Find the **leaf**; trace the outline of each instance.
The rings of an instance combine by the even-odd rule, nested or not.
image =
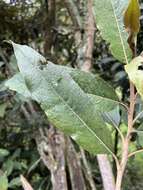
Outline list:
[[[9,151],[5,149],[0,148],[0,157],[5,157],[9,155]]]
[[[139,18],[140,16],[140,9],[138,0],[130,0],[129,4],[124,14],[124,21],[125,27],[128,31],[130,33],[138,33],[140,28],[140,22]]]
[[[2,61],[0,61],[0,67],[2,67],[5,63]]]
[[[104,114],[104,116],[106,120],[106,122],[107,122],[111,125],[118,127],[119,127],[119,126],[121,119],[119,106],[118,106],[113,110]]]
[[[135,50],[137,38],[137,33],[139,32],[140,26],[140,19],[139,21],[140,13],[140,9],[139,5],[138,0],[130,0],[129,4],[125,12],[124,17],[124,23],[125,27],[127,30],[129,34],[128,40],[127,40],[130,47],[132,51],[133,56],[135,54]]]
[[[136,135],[137,139],[137,145],[141,147],[143,147],[143,123],[141,123],[137,129],[137,130],[134,131]]]
[[[47,98],[50,98],[45,96],[41,95],[40,95],[41,97],[37,97],[32,98],[35,99],[40,103],[41,101],[41,105],[48,116],[49,120],[58,127],[66,133],[66,134],[71,135],[74,140],[77,140],[77,134],[78,130],[79,126],[81,129],[83,131],[79,132],[78,142],[81,146],[82,144],[84,148],[93,153],[94,151],[94,153],[99,151],[103,152],[105,151],[102,146],[102,148],[98,150],[97,148],[99,143],[95,138],[94,133],[93,134],[87,131],[91,129],[82,129],[81,127],[85,127],[83,125],[83,120],[81,124],[80,121],[80,117],[79,119],[79,120],[77,118],[80,116],[72,114],[71,114],[70,110],[66,109],[68,108],[60,108],[60,106],[59,106],[58,110],[52,110],[51,110],[52,112],[49,110],[46,104],[47,104],[47,100],[42,98],[42,97]],[[100,130],[102,131],[106,131],[106,133],[109,137],[110,136],[109,133],[106,128],[105,129],[102,127],[105,127],[103,122],[102,118],[98,118],[100,119],[96,121],[99,122],[100,122],[101,119],[101,125],[102,125]],[[104,106],[104,104],[103,101],[99,100],[97,102],[98,104],[99,109],[102,102]],[[89,145],[88,138],[92,139],[91,140],[90,142],[93,144]],[[78,104],[76,96],[74,97],[76,101],[75,103]],[[14,84],[14,78],[10,80],[13,81]],[[63,100],[58,100],[58,102],[61,102]],[[111,108],[108,104],[108,108],[112,109]],[[70,93],[70,86],[68,90]],[[83,139],[85,141],[80,141]],[[67,80],[67,84],[68,86],[68,82]],[[84,137],[85,135],[86,133],[86,137]],[[15,90],[17,89],[15,88],[14,88]],[[53,96],[53,95],[54,94],[50,95]],[[84,136],[83,137],[83,138],[80,137]],[[84,106],[83,107],[85,110]],[[39,92],[37,93],[39,94]],[[71,134],[72,132],[72,136]],[[74,134],[75,132],[76,134]],[[28,92],[28,89],[27,90]],[[41,94],[41,91],[40,93]],[[61,109],[61,112],[60,110]],[[72,120],[74,121],[71,121]]]
[[[21,162],[15,161],[14,164],[14,169],[19,170],[25,169],[26,171],[28,168],[27,163],[23,162]]]
[[[15,189],[15,187],[17,187],[21,186],[21,182],[19,177],[17,177],[13,179],[9,182],[9,188]]]
[[[57,66],[53,64],[52,63],[52,67],[55,67],[53,68],[66,72],[64,73],[69,73],[74,81],[77,83],[84,92],[90,94],[94,94],[98,96],[107,98],[111,100],[112,99],[118,101],[117,96],[112,87],[105,82],[100,78],[99,77],[92,74],[86,73],[85,72],[74,69],[63,67],[65,66]],[[17,73],[17,74],[12,77],[14,78],[9,79],[6,83],[5,85],[9,87],[13,90],[18,92],[24,96],[28,98],[31,96],[30,92],[27,87],[23,76],[19,73]],[[104,90],[102,91],[101,92],[101,87]],[[51,62],[49,65],[50,68],[51,64]]]
[[[2,168],[3,170],[6,174],[8,176],[12,173],[14,166],[14,162],[11,160],[9,159],[3,163],[3,167]]]
[[[20,178],[22,185],[24,189],[25,190],[33,190],[33,189],[29,183],[23,175],[21,175]]]
[[[3,118],[4,117],[7,106],[7,103],[2,103],[4,104],[0,104],[0,117]]]
[[[71,136],[74,140],[84,148],[90,152],[94,154],[101,153],[111,153],[113,146],[110,132],[104,122],[102,115],[105,112],[111,110],[118,104],[116,95],[112,88],[110,87],[104,82],[98,78],[97,79],[100,82],[94,82],[96,79],[93,74],[89,74],[82,72],[69,68],[48,63],[48,65],[40,65],[41,55],[37,56],[37,51],[34,59],[35,51],[27,46],[18,45],[13,43],[15,53],[20,71],[21,74],[25,82],[24,84],[20,85],[27,88],[25,93],[27,94],[29,92],[30,97],[34,100],[38,102],[47,115],[50,122],[67,134]],[[24,89],[20,89],[15,86],[15,78],[11,78],[11,83],[6,83],[10,88],[19,92]],[[89,80],[86,85],[83,85],[84,81],[86,84],[86,79]],[[113,96],[114,100],[110,99],[110,95]],[[87,85],[91,82],[93,85]],[[78,79],[82,76],[82,80]],[[22,80],[19,80],[20,84],[22,82]],[[105,85],[106,93],[104,90]]]
[[[137,144],[141,147],[143,147],[143,131],[136,131],[137,137]]]
[[[128,4],[128,0],[94,0],[94,9],[96,22],[99,29],[100,30],[103,37],[109,44],[110,42],[110,48],[113,55],[114,56],[120,61],[126,63],[131,59],[131,52],[129,47],[127,43],[128,35],[126,31],[125,30],[123,23],[123,12],[127,6]]]
[[[141,56],[139,56],[135,58],[131,61],[131,63],[125,66],[125,69],[128,75],[130,80],[132,81],[141,97],[143,100],[143,57]]]
[[[18,92],[20,94],[27,98],[31,97],[30,96],[30,93],[26,86],[25,81],[22,75],[18,74],[15,74],[13,78],[10,79],[6,82],[6,86],[9,86],[10,88],[11,89]],[[13,82],[14,80],[14,84]]]
[[[6,176],[7,175],[3,175],[1,176],[0,177],[0,190],[8,190],[8,180]]]
[[[90,73],[86,73],[82,71],[77,70],[75,69],[67,68],[67,71],[65,72],[69,72],[72,78],[80,87],[84,92],[89,94],[93,94],[97,96],[102,97],[106,99],[118,101],[117,95],[116,94],[114,90],[109,84],[99,77]],[[59,67],[62,71],[65,67]]]
[[[9,64],[11,72],[14,74],[18,72],[17,62],[15,56],[13,54],[10,58]]]

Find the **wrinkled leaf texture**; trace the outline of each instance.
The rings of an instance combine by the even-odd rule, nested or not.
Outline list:
[[[98,77],[92,74],[87,73],[74,69],[67,67],[55,65],[49,61],[48,64],[43,64],[46,62],[45,58],[29,47],[24,45],[20,45],[12,43],[20,72],[7,82],[6,84],[9,88],[38,102],[47,115],[50,122],[55,126],[61,130],[66,134],[71,136],[75,141],[85,149],[90,152],[94,154],[105,153],[111,153],[113,148],[112,143],[111,132],[105,124],[103,117],[104,112],[108,112],[115,108],[118,104],[117,96],[111,86],[110,86],[104,81]]]

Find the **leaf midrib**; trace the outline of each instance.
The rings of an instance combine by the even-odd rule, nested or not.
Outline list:
[[[50,85],[51,83],[51,86],[53,90],[62,101],[72,112],[80,121],[82,124],[83,122],[83,124],[89,131],[90,132],[94,135],[97,139],[104,147],[107,151],[113,155],[113,153],[107,145],[99,138],[93,130],[89,127],[88,126],[84,120],[80,118],[78,114],[71,108],[63,98],[59,95],[54,87],[54,86],[50,80],[50,82],[48,81],[47,80],[41,73],[41,72],[40,68],[38,71],[37,68],[36,69],[34,65],[33,65],[32,65],[38,72],[39,71],[40,74],[42,78],[48,82]],[[22,54],[25,56],[25,55],[21,49]],[[79,87],[83,92],[84,94],[84,91]],[[71,78],[73,81],[72,77]],[[77,83],[76,84],[79,86]],[[90,102],[90,99],[89,100]]]
[[[119,25],[117,17],[114,9],[113,0],[110,0],[112,7],[115,19],[117,27],[119,33],[120,43],[121,41],[122,48],[124,55],[124,59],[125,57],[126,64],[128,64],[128,60],[126,51],[123,38],[122,37],[122,36]]]
[[[70,104],[66,104],[68,103],[62,98],[64,97],[60,96],[54,87],[54,86],[50,80],[50,82],[48,81],[47,80],[44,76],[43,78],[43,75],[40,73],[43,79],[47,81],[47,82],[51,84],[52,85],[50,85],[55,93],[59,98],[59,100],[60,98],[62,102],[70,109],[74,116],[75,115],[80,121],[89,131],[90,132],[94,135],[97,139],[104,147],[105,149],[106,147],[106,151],[107,149],[109,153],[113,154],[109,147],[99,138],[96,134],[86,123],[83,119],[84,118],[80,118],[80,116],[72,109],[73,108],[68,105]],[[90,99],[89,100],[90,102]]]

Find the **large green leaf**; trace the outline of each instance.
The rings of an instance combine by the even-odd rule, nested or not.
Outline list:
[[[136,135],[137,139],[137,145],[141,147],[143,147],[143,123],[141,123],[137,129],[137,130],[134,131],[134,132],[137,136]]]
[[[41,106],[45,112],[51,122],[57,127],[69,135],[78,143],[91,153],[103,153],[112,151],[112,145],[111,136],[110,132],[105,124],[102,116],[104,112],[112,110],[118,103],[117,101],[116,95],[112,89],[101,80],[97,76],[97,81],[94,75],[78,71],[67,67],[59,66],[49,63],[46,65],[40,63],[41,61],[45,62],[44,58],[32,49],[27,46],[18,45],[13,43],[15,54],[18,62],[18,66],[21,74],[19,74],[6,83],[11,89],[21,93],[25,90],[25,94],[38,102]],[[21,77],[17,88],[17,77]],[[86,84],[86,79],[88,79],[87,84],[83,85],[84,81]],[[114,102],[111,98],[110,97],[114,98]],[[82,77],[82,80],[78,79]],[[90,85],[90,82],[94,84]]]
[[[112,98],[112,102],[114,99],[115,101],[118,100],[117,96],[114,90],[109,84],[99,77],[90,73],[86,73],[82,71],[77,70],[68,68],[69,71],[70,69],[70,74],[72,77],[74,81],[76,81],[80,87],[84,92],[89,94],[93,94],[100,97],[100,98],[102,97],[106,100],[111,100]],[[60,68],[63,69],[63,67]]]
[[[130,55],[131,53],[128,45],[127,42],[128,35],[126,31],[125,30],[123,23],[123,13],[127,6],[129,1],[127,0],[94,0],[94,9],[96,20],[97,25],[99,28],[104,39],[108,42],[110,43],[110,47],[113,55],[119,60],[125,63],[127,59],[130,60]]]

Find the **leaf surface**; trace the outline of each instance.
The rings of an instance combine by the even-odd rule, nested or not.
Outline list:
[[[9,151],[6,149],[0,148],[0,157],[5,157],[9,155]]]
[[[135,133],[137,134],[137,145],[141,147],[143,147],[143,123],[141,123],[137,129],[136,131],[135,129]]]
[[[39,58],[36,51],[36,57],[35,55],[35,51],[27,46],[18,45],[13,43],[15,54],[17,59],[20,72],[18,75],[8,81],[6,85],[20,93],[24,91],[26,95],[30,96],[33,100],[37,101],[45,112],[50,122],[67,134],[71,136],[75,141],[85,149],[94,154],[101,153],[111,153],[113,147],[112,144],[111,135],[109,130],[105,124],[102,116],[104,112],[112,110],[118,103],[116,95],[112,88],[104,82],[97,77],[98,82],[94,76],[94,75],[78,71],[67,67],[59,66],[49,63],[46,65],[40,63],[41,61],[45,63],[45,59],[39,54]],[[15,86],[15,80],[20,82],[17,89],[17,83]],[[17,80],[18,77],[22,77],[22,79]],[[26,54],[28,50],[29,54]],[[93,82],[93,85],[89,84]],[[19,88],[20,85],[23,88]],[[110,97],[113,97],[113,101]],[[82,85],[85,83],[87,85]],[[104,91],[105,85],[106,87]]]
[[[21,186],[21,184],[20,177],[17,177],[13,179],[9,182],[9,188],[13,188],[13,189],[17,187]]]
[[[139,19],[140,15],[140,9],[138,0],[130,0],[129,4],[125,12],[124,16],[124,20],[125,28],[129,31],[127,32],[134,33],[138,33],[140,28],[140,23]]]
[[[132,81],[136,88],[138,92],[142,98],[143,100],[143,57],[141,56],[139,56],[135,58],[131,61],[131,63],[125,66],[125,69],[128,75],[130,80]]]
[[[3,118],[4,117],[7,106],[7,103],[2,103],[4,104],[0,104],[0,118]]]
[[[126,63],[130,60],[131,56],[131,52],[129,47],[127,43],[128,35],[126,31],[125,30],[123,22],[123,13],[125,10],[128,4],[128,0],[94,0],[94,9],[96,22],[99,29],[100,30],[103,37],[109,44],[110,42],[110,48],[113,55],[114,56],[120,61]]]
[[[8,190],[8,180],[6,175],[2,175],[1,177],[0,175],[0,190]]]

